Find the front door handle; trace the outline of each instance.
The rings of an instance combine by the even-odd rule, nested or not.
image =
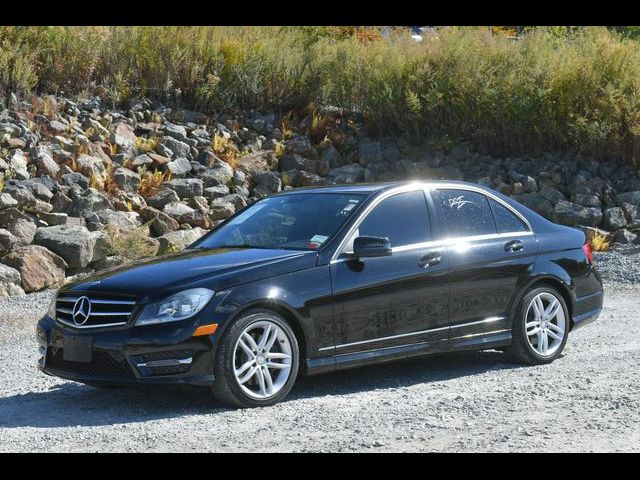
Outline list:
[[[507,242],[504,246],[505,251],[510,252],[515,252],[523,250],[524,246],[523,242],[520,240],[514,240]]]
[[[420,267],[426,268],[440,263],[442,258],[441,257],[441,253],[437,252],[432,252],[434,253],[429,253],[422,256],[418,262]]]

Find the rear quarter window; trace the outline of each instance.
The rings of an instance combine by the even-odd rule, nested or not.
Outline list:
[[[498,233],[521,232],[529,231],[528,227],[524,221],[510,210],[500,203],[492,199],[491,198],[490,202],[493,209]]]
[[[432,191],[432,196],[439,214],[447,236],[453,237],[495,234],[497,230],[488,198],[482,194],[466,190],[456,189],[438,189]]]

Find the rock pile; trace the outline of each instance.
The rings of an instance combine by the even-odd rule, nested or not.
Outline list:
[[[617,242],[632,243],[639,241],[640,175],[629,167],[570,156],[547,155],[540,158],[490,158],[457,146],[449,151],[411,147],[398,138],[371,139],[360,119],[332,123],[319,136],[308,117],[288,124],[272,112],[247,112],[242,116],[227,114],[208,116],[188,110],[176,110],[148,100],[133,101],[126,110],[104,108],[99,98],[73,100],[57,97],[47,97],[0,112],[0,296],[30,292],[62,284],[67,278],[122,264],[131,259],[178,251],[254,200],[286,189],[307,186],[416,178],[469,180],[486,185],[509,195],[552,220],[568,225],[607,230]],[[325,109],[321,114],[335,119],[336,109]]]

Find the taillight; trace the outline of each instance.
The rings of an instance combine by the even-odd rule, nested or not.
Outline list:
[[[589,243],[588,242],[583,245],[583,249],[585,254],[589,261],[592,265],[594,264],[592,251]]]

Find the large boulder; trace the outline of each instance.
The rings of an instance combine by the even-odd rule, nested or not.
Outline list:
[[[35,244],[44,246],[64,259],[70,267],[75,269],[84,268],[90,263],[106,256],[108,252],[108,239],[103,232],[91,232],[85,226],[62,225],[57,226],[45,227],[38,228],[34,240]]]
[[[105,164],[102,159],[84,154],[80,154],[76,160],[76,164],[79,172],[87,177],[91,178],[92,176],[101,177],[104,173],[106,169]]]
[[[247,174],[256,174],[268,170],[270,165],[275,163],[276,159],[274,151],[261,150],[253,153],[248,154],[237,159],[237,168]]]
[[[87,222],[100,223],[121,230],[128,230],[140,227],[143,223],[143,219],[137,212],[123,211],[117,211],[108,209],[104,209],[93,212],[90,212],[84,216]]]
[[[599,226],[603,215],[600,208],[595,208],[585,207],[566,201],[560,201],[555,206],[552,212],[552,219],[557,223],[572,226],[586,226],[595,227]]]
[[[120,167],[114,171],[112,176],[115,183],[120,188],[126,191],[137,191],[141,180],[141,178],[139,174],[126,168]]]
[[[158,238],[160,245],[158,252],[159,255],[167,253],[170,253],[182,250],[203,236],[208,231],[198,227],[187,230],[180,230],[168,233]]]
[[[626,203],[637,206],[640,206],[640,191],[631,191],[633,192],[628,192],[616,195],[616,203],[621,206],[624,203]]]
[[[358,146],[359,162],[362,166],[366,166],[370,163],[376,163],[382,161],[382,151],[380,143],[381,142],[365,139],[360,142]]]
[[[11,195],[3,192],[4,193],[0,193],[0,209],[4,209],[17,206],[19,202]]]
[[[183,215],[190,213],[194,211],[194,209],[180,202],[171,202],[164,206],[162,211],[166,214],[175,219],[179,219]]]
[[[72,202],[65,212],[72,216],[80,217],[87,211],[95,211],[105,209],[114,209],[114,206],[109,198],[103,193],[93,188],[89,188],[73,198]]]
[[[218,185],[210,187],[204,189],[203,195],[210,200],[222,197],[228,195],[230,192],[229,187],[225,185]]]
[[[174,190],[167,188],[162,188],[154,194],[146,199],[147,205],[156,209],[161,209],[167,204],[173,202],[178,202],[180,199],[176,192]]]
[[[538,194],[547,200],[548,200],[554,205],[560,201],[567,201],[567,199],[561,192],[554,188],[546,184],[542,186]]]
[[[179,222],[162,211],[152,207],[148,206],[141,209],[139,212],[146,222],[149,222],[149,226],[151,233],[155,236],[161,236],[169,232],[174,231],[179,229]]]
[[[598,196],[593,194],[589,194],[577,193],[574,197],[574,203],[586,207],[597,208],[601,208],[602,204]]]
[[[524,193],[519,195],[514,195],[513,198],[517,201],[521,203],[537,213],[548,218],[551,214],[553,207],[552,203],[547,199],[541,195],[537,193]]]
[[[22,295],[25,293],[21,286],[21,279],[19,271],[12,267],[0,263],[0,298],[7,296]]]
[[[17,248],[12,252],[2,257],[0,261],[4,264],[14,268],[20,273],[21,279],[21,285],[26,293],[40,290],[46,288],[54,287],[64,281],[65,277],[65,270],[68,265],[62,258],[44,247],[36,245],[30,245]]]
[[[166,185],[176,193],[179,198],[190,198],[203,195],[203,180],[194,178],[190,178],[188,179],[175,179],[165,183]]]
[[[172,137],[179,141],[183,142],[187,140],[187,131],[183,126],[167,122],[164,126],[165,128],[165,135]]]
[[[360,182],[364,181],[364,168],[357,164],[350,164],[337,168],[331,169],[327,175],[334,180],[338,184],[348,184]]]
[[[601,225],[603,229],[611,231],[612,230],[616,230],[623,227],[627,225],[627,221],[626,219],[624,210],[620,207],[613,207],[605,210],[603,214],[602,223]]]
[[[3,255],[7,253],[12,250],[19,240],[15,237],[12,233],[5,229],[0,228],[0,255]]]
[[[192,164],[187,158],[181,157],[169,162],[166,166],[167,170],[175,177],[183,177],[187,175],[192,169]]]
[[[36,147],[34,154],[34,162],[38,170],[41,175],[47,175],[53,178],[56,178],[60,170],[60,168],[56,162],[55,162],[47,149],[43,147]]]
[[[181,158],[185,158],[188,160],[192,160],[191,150],[190,146],[186,143],[169,136],[165,136],[160,144],[164,146],[172,153],[171,157],[172,159]]]
[[[0,227],[7,230],[16,237],[18,245],[27,245],[32,243],[37,229],[34,219],[15,208],[7,208],[9,209],[0,210]]]
[[[219,160],[213,163],[211,167],[201,174],[200,177],[203,181],[205,187],[208,187],[220,185],[227,185],[234,180],[234,170],[227,162]]]
[[[282,188],[282,184],[281,180],[279,176],[276,172],[267,171],[265,172],[254,174],[252,178],[256,185],[260,185],[266,187],[268,191],[274,193],[279,192]]]

